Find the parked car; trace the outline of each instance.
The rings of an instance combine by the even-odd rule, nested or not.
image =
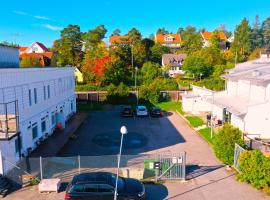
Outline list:
[[[84,173],[74,176],[73,180],[69,184],[66,189],[65,200],[73,200],[77,199],[92,200],[114,200],[114,195],[116,179],[116,175],[108,172],[94,172],[92,173]],[[119,200],[125,200],[129,199],[138,200],[145,200],[145,186],[139,181],[135,179],[119,177],[118,181],[117,198]]]
[[[121,112],[121,116],[124,117],[132,117],[134,113],[131,106],[124,106],[123,110]]]
[[[153,107],[155,108],[152,108],[151,112],[150,112],[152,117],[162,117],[163,115],[163,113],[161,109],[157,107]]]
[[[148,116],[148,111],[146,107],[144,106],[137,106],[136,109],[136,115],[139,116]]]

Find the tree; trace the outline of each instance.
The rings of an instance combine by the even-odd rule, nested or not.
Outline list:
[[[216,155],[224,164],[228,165],[232,165],[234,160],[234,149],[235,143],[243,147],[245,147],[245,144],[243,138],[242,140],[242,135],[241,131],[237,128],[235,128],[231,125],[227,124],[225,124],[219,131],[215,136],[214,143],[214,150]]]
[[[163,28],[159,28],[156,33],[157,34],[169,34],[169,30],[168,32],[163,26]]]
[[[213,66],[206,60],[208,59],[197,54],[192,54],[194,55],[190,55],[186,58],[182,68],[189,76],[193,77],[198,80],[200,79],[198,78],[204,78],[208,77],[212,74],[213,70]]]
[[[133,29],[129,30],[128,34],[127,34],[131,43],[131,44],[135,45],[135,44],[140,42],[142,38],[142,36],[140,32],[135,28],[131,28]]]
[[[246,18],[244,18],[241,22],[236,28],[234,36],[234,40],[232,44],[232,48],[234,52],[237,52],[239,56],[245,57],[246,55],[246,54],[250,53],[251,49],[251,29],[248,22]]]
[[[40,67],[42,66],[40,62],[40,59],[35,57],[29,56],[25,56],[27,57],[23,57],[20,62],[20,66],[23,67]]]
[[[120,36],[121,32],[121,30],[117,28],[118,29],[115,29],[111,35],[112,36]]]
[[[58,66],[64,66],[69,65],[76,66],[80,66],[81,63],[83,58],[82,46],[82,42],[81,37],[82,33],[80,31],[80,27],[77,25],[69,25],[61,31],[61,37],[60,39],[55,41],[53,50],[54,49],[58,54],[57,63]]]
[[[195,27],[189,26],[182,32],[181,36],[183,43],[183,48],[185,52],[190,53],[201,49],[203,44],[202,41],[201,35],[197,32]]]
[[[130,81],[130,73],[126,67],[124,62],[120,60],[115,61],[107,65],[107,68],[104,75],[102,79],[102,83],[101,84],[102,86],[106,86],[112,84],[117,86],[118,85],[122,82],[123,83],[128,85],[128,84]]]
[[[161,64],[162,60],[162,55],[167,53],[171,53],[171,49],[168,47],[162,45],[158,43],[157,43],[152,47],[150,49],[150,61],[153,62]]]
[[[267,19],[263,21],[261,29],[263,37],[263,41],[264,45],[269,47],[270,45],[270,17],[267,18]]]
[[[253,51],[254,49],[259,48],[263,46],[263,37],[260,24],[259,20],[259,16],[257,15],[255,18],[255,19],[252,30],[251,31],[251,36],[250,34],[251,40],[251,47]]]
[[[144,63],[142,68],[141,69],[139,74],[139,78],[140,82],[144,84],[148,84],[152,82],[155,78],[163,76],[162,75],[162,71],[159,64],[150,62],[145,62],[147,63]]]
[[[215,30],[215,32],[214,30],[210,39],[210,43],[212,48],[216,48],[219,49],[221,40],[220,41],[219,35],[219,31]]]

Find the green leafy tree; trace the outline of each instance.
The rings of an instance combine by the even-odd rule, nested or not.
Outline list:
[[[160,34],[169,34],[169,30],[168,32],[164,27],[162,28],[158,28],[157,32],[155,33]]]
[[[168,47],[162,45],[158,43],[157,43],[152,47],[150,49],[150,61],[153,62],[161,64],[162,60],[162,55],[165,54],[171,53],[171,49]]]
[[[119,104],[128,103],[129,92],[129,88],[123,83],[122,82],[117,86],[110,84],[107,88],[107,101],[110,103],[115,104]]]
[[[115,29],[112,34],[111,36],[120,36],[121,32],[121,30],[119,29]]]
[[[265,46],[270,46],[270,17],[267,18],[267,19],[263,21],[261,29],[263,37],[263,42]]]
[[[20,66],[23,67],[40,67],[42,66],[40,62],[40,59],[35,57],[29,56],[25,56],[27,57],[23,57],[20,62]]]
[[[241,22],[236,28],[234,36],[234,40],[232,44],[232,48],[234,52],[237,52],[240,58],[246,56],[246,54],[249,54],[251,50],[251,29],[248,22],[246,18],[244,18]]]
[[[245,146],[244,140],[242,138],[242,133],[238,128],[234,128],[232,125],[226,124],[218,131],[219,132],[215,135],[214,144],[214,150],[216,155],[224,164],[228,165],[232,165],[234,160],[234,151],[235,143],[236,143],[243,147]]]
[[[139,78],[140,82],[143,84],[147,84],[152,82],[155,78],[163,76],[162,75],[162,71],[159,64],[150,62],[145,62],[147,63],[144,63],[142,68],[140,69]]]
[[[201,49],[203,44],[202,42],[202,38],[199,32],[197,32],[195,27],[189,26],[183,31],[182,30],[181,36],[183,43],[183,50],[188,53],[190,53]]]
[[[251,31],[251,36],[250,34],[251,40],[251,46],[252,50],[257,49],[255,48],[259,48],[263,46],[263,35],[261,29],[260,23],[259,21],[259,17],[258,14],[255,18],[255,19],[252,30]]]
[[[197,54],[193,54],[191,55],[190,55],[186,58],[182,68],[188,75],[195,78],[195,79],[199,80],[199,78],[204,78],[208,77],[212,74],[213,70],[213,66],[209,62],[206,57],[202,57],[202,56]]]
[[[215,30],[214,32],[213,30],[213,33],[210,39],[210,43],[212,48],[216,48],[219,49],[221,40],[220,41],[219,35],[219,31]]]
[[[60,39],[55,41],[53,49],[58,53],[58,57],[57,64],[59,66],[64,66],[69,65],[76,66],[80,66],[83,58],[82,46],[82,42],[81,37],[82,34],[78,25],[69,25],[61,31],[61,37]]]

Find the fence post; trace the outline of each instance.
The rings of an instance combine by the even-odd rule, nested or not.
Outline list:
[[[81,166],[80,159],[80,155],[78,155],[78,167],[79,175],[81,172]]]
[[[43,174],[42,161],[42,157],[40,155],[40,171],[41,181],[43,178]]]

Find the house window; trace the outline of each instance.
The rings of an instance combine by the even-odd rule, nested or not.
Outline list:
[[[43,86],[43,90],[44,100],[46,100],[46,86]]]
[[[28,92],[29,98],[29,106],[33,105],[32,104],[32,97],[31,90],[30,88]]]
[[[47,86],[48,99],[50,99],[51,94],[50,93],[50,85]]]
[[[52,126],[55,126],[56,122],[56,115],[53,111],[51,114],[51,122]]]
[[[46,120],[44,119],[41,123],[41,129],[43,133],[46,131]]]
[[[37,90],[38,89],[34,88],[34,101],[36,105],[37,103]]]
[[[38,134],[38,127],[36,122],[34,125],[33,123],[32,130],[32,139],[35,140],[33,139],[37,138]]]
[[[15,152],[16,154],[19,153],[20,150],[22,146],[22,139],[20,135],[18,139],[17,137],[15,140]]]

